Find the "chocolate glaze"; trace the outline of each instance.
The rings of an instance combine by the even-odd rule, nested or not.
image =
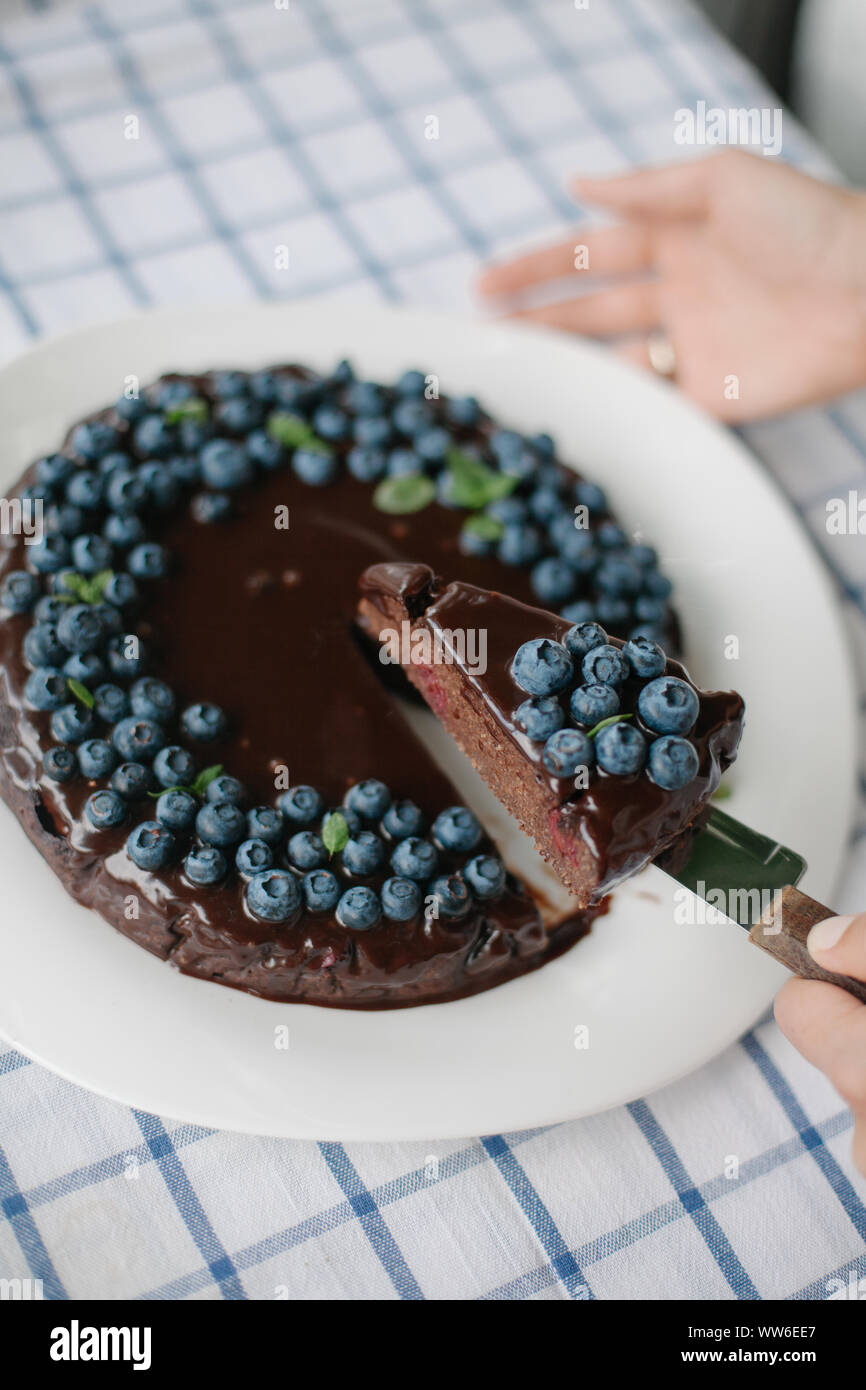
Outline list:
[[[262,475],[235,498],[235,515],[225,523],[205,525],[194,522],[185,501],[168,520],[149,529],[170,548],[173,569],[166,579],[142,585],[144,603],[129,625],[150,644],[147,671],[171,683],[181,709],[193,700],[213,700],[229,714],[230,733],[217,743],[196,747],[184,736],[170,735],[193,749],[201,767],[218,762],[248,786],[251,804],[274,804],[276,766],[287,765],[291,784],[312,783],[335,805],[353,782],[375,775],[388,783],[395,797],[418,801],[428,818],[461,799],[387,695],[353,627],[357,575],[373,562],[418,557],[482,586],[506,582],[518,597],[530,596],[527,571],[506,569],[493,557],[464,557],[457,544],[465,513],[434,504],[422,513],[394,518],[373,509],[370,488],[343,472],[334,484],[320,489],[302,484],[288,468]],[[248,914],[237,875],[211,889],[194,888],[177,868],[153,874],[135,868],[122,847],[132,825],[153,815],[153,802],[135,804],[125,827],[97,832],[82,818],[84,803],[96,784],[78,780],[62,785],[42,776],[41,753],[52,744],[49,715],[24,707],[21,642],[32,618],[12,616],[0,623],[0,791],[72,895],[97,910],[120,931],[184,971],[272,998],[353,1007],[390,1007],[449,999],[484,989],[543,964],[583,935],[596,912],[577,913],[548,934],[533,900],[513,876],[501,897],[455,921],[387,923],[365,933],[347,931],[329,916],[304,914],[297,925],[269,926]],[[2,537],[0,573],[27,566],[23,538]],[[275,528],[275,507],[289,507],[289,530]],[[192,378],[200,395],[211,397],[209,377]],[[127,435],[127,426],[110,411],[100,413]],[[136,897],[138,916],[129,918],[128,895]],[[464,438],[478,438],[490,428],[487,422]]]
[[[523,643],[541,637],[561,642],[570,625],[566,620],[503,595],[462,582],[443,583],[427,565],[390,563],[373,566],[360,579],[362,598],[393,615],[394,606],[403,607],[417,628],[426,628],[457,658],[451,663],[461,674],[469,709],[483,712],[519,751],[528,771],[518,789],[523,796],[529,783],[534,781],[538,803],[545,810],[549,843],[538,846],[582,901],[595,901],[674,843],[690,827],[719,784],[721,774],[734,759],[742,730],[744,705],[738,693],[699,691],[683,666],[669,659],[666,672],[687,681],[699,694],[699,715],[689,737],[699,755],[699,773],[685,788],[668,792],[655,784],[645,773],[617,777],[595,768],[588,787],[575,791],[574,779],[553,777],[542,763],[543,744],[528,737],[514,722],[514,712],[527,696],[511,677],[512,658]],[[460,650],[442,634],[483,630],[486,636],[486,670],[479,674],[460,658]],[[443,715],[448,702],[437,672],[423,667],[418,683],[433,709]],[[653,738],[637,713],[637,696],[645,681],[632,676],[620,690],[622,711],[632,711],[634,725]],[[574,880],[576,849],[591,851],[592,871],[578,886]],[[557,697],[569,723],[568,696],[580,677]]]

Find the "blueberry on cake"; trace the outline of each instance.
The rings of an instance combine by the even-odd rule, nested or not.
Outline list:
[[[411,369],[390,386],[359,378],[344,361],[325,375],[298,366],[166,376],[74,426],[57,451],[34,462],[16,490],[22,513],[42,527],[0,537],[0,793],[69,893],[137,943],[186,973],[275,999],[360,1008],[400,1006],[450,999],[501,983],[549,960],[581,937],[598,911],[582,891],[569,919],[550,924],[402,715],[355,625],[357,575],[371,566],[419,560],[468,584],[557,609],[528,640],[551,633],[575,671],[577,656],[559,641],[567,631],[598,623],[627,641],[677,644],[669,586],[652,548],[633,542],[612,515],[603,491],[560,461],[551,437],[501,428],[472,397],[439,396],[435,378]],[[587,721],[547,728],[566,687],[545,690],[546,648],[520,657],[520,738],[554,785]],[[628,759],[628,734],[593,738],[599,757]],[[662,776],[663,750],[649,750],[647,768]],[[725,742],[708,733],[699,757]],[[713,781],[701,764],[699,786]]]
[[[359,624],[368,636],[382,644],[382,660],[398,661],[436,715],[573,894],[578,908],[598,902],[611,888],[687,838],[736,753],[742,729],[744,706],[737,693],[699,691],[682,666],[667,657],[658,643],[642,633],[622,642],[593,620],[576,623],[464,582],[441,583],[427,565],[383,562],[360,576]]]

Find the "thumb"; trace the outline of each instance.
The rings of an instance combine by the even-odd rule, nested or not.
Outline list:
[[[866,981],[866,912],[857,916],[839,916],[826,919],[812,928],[807,939],[807,947],[813,958],[824,968]]]

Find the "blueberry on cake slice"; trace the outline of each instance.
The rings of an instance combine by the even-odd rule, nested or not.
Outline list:
[[[645,635],[621,642],[593,621],[576,624],[494,592],[457,582],[445,584],[425,564],[389,563],[371,566],[361,575],[358,620],[363,632],[380,644],[380,661],[398,662],[441,722],[577,899],[580,907],[596,902],[618,883],[686,839],[737,752],[743,724],[744,702],[735,692],[706,692],[696,688],[685,669]]]

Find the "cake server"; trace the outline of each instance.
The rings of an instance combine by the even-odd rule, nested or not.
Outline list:
[[[751,941],[800,977],[826,981],[839,986],[866,1004],[866,983],[821,968],[809,954],[805,942],[812,926],[836,913],[800,891],[796,886],[806,869],[806,862],[800,854],[744,825],[714,806],[705,825],[696,836],[688,862],[671,877],[748,930]],[[724,907],[718,899],[723,894]]]

